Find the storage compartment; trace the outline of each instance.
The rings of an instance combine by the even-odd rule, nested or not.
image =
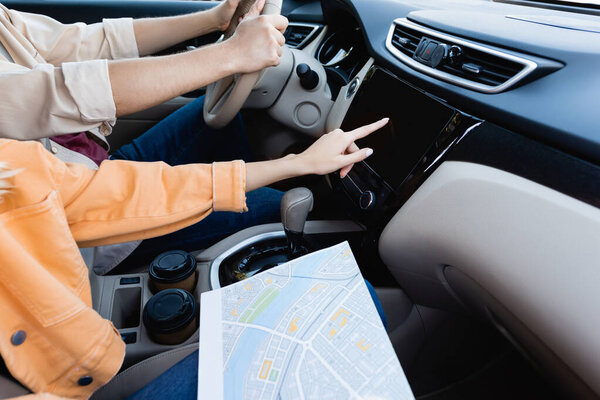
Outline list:
[[[141,287],[131,287],[127,288],[120,288],[115,290],[111,315],[111,320],[117,329],[133,328],[140,325],[141,304],[142,296],[142,291]]]

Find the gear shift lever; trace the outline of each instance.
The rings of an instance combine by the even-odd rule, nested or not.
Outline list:
[[[303,231],[308,214],[313,209],[313,194],[309,189],[301,187],[289,190],[284,195],[281,201],[281,217],[288,243],[288,249],[290,260],[307,253],[307,249],[302,245]]]

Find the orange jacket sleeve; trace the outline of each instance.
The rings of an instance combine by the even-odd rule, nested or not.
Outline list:
[[[110,160],[104,161],[96,171],[79,164],[64,163],[49,153],[37,142],[18,142],[1,140],[2,147],[12,154],[12,168],[29,169],[26,175],[30,178],[23,184],[44,186],[51,182],[59,192],[72,234],[80,247],[96,246],[160,236],[183,228],[201,220],[213,211],[246,211],[245,192],[245,165],[243,161],[217,162],[210,164],[193,164],[173,167],[161,162],[138,162]]]

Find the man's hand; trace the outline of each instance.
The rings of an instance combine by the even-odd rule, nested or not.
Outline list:
[[[217,29],[224,32],[229,26],[234,13],[240,2],[240,0],[224,0],[222,3],[208,11],[213,14],[216,22]],[[260,15],[265,5],[265,0],[256,0],[256,1],[248,13],[240,19],[247,17],[254,17]]]
[[[284,16],[276,15],[264,15],[251,18],[246,18],[241,22],[233,36],[223,44],[229,47],[231,56],[234,57],[234,63],[236,71],[242,73],[248,73],[258,71],[268,67],[275,66],[279,64],[285,39],[283,33],[287,27],[289,21]]]

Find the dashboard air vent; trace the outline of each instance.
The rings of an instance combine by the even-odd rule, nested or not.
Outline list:
[[[316,24],[297,23],[291,22],[293,23],[289,23],[288,27],[284,33],[284,36],[286,40],[286,45],[292,48],[301,48],[308,43],[310,39],[314,36],[321,26]]]
[[[492,86],[498,86],[506,82],[515,76],[526,67],[523,64],[499,57],[492,56],[487,53],[463,47],[463,55],[461,60],[455,64],[451,63],[445,63],[437,67],[441,70],[466,79]]]
[[[513,54],[514,53],[493,48],[436,31],[414,23],[403,17],[395,20],[389,32],[386,44],[387,49],[404,63],[416,70],[454,84],[474,90],[486,93],[497,93],[505,90],[522,80],[538,68],[538,64],[533,60]]]
[[[423,35],[419,32],[413,29],[399,25],[395,25],[391,42],[394,47],[403,53],[413,58],[413,56],[420,42]]]

